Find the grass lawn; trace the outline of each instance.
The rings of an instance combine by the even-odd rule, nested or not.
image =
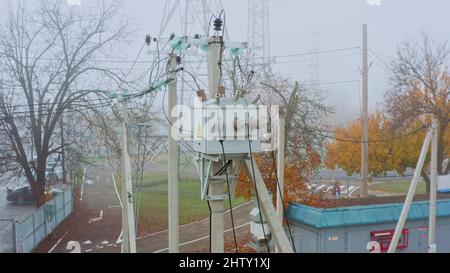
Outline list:
[[[164,181],[167,181],[167,172],[162,173],[150,172],[146,171],[148,172],[144,172],[142,184],[142,187],[151,187],[160,183]]]
[[[153,173],[146,173],[144,177],[143,190],[140,194],[140,198],[141,202],[139,215],[138,230],[138,234],[146,234],[166,229],[168,218],[168,205],[167,182],[161,183],[161,179],[166,179],[167,175]],[[189,177],[187,180],[182,180],[179,185],[179,203],[180,225],[186,224],[204,219],[209,216],[209,212],[207,202],[200,199],[200,181],[190,181]],[[244,198],[240,197],[232,200],[233,207],[241,204],[245,202]],[[229,206],[228,200],[224,200],[224,210],[228,210]],[[120,179],[116,178],[117,186],[120,193],[121,190]],[[138,195],[135,193],[134,203],[136,204]]]
[[[161,192],[141,192],[141,206],[139,216],[139,230],[147,231],[154,231],[154,226],[158,226],[157,230],[159,230],[167,228],[168,206],[168,198],[167,193]],[[207,202],[200,199],[200,195],[186,195],[180,194],[179,201],[180,225],[187,224],[191,222],[201,220],[206,218],[209,216],[209,212]],[[232,205],[236,206],[245,202],[244,198],[237,198],[232,201]],[[228,200],[224,200],[224,207],[226,211],[229,207]],[[189,184],[189,182],[185,182],[180,185]],[[182,187],[180,187],[180,193],[182,193]],[[190,184],[187,188],[191,188]],[[200,190],[198,186],[198,193]]]
[[[142,187],[144,188],[153,187],[151,188],[156,187],[162,184],[167,184],[168,175],[166,171],[162,172],[158,171],[146,171],[143,176]],[[181,182],[193,182],[198,180],[198,176],[195,177],[191,176],[181,176],[180,178]]]
[[[379,184],[369,185],[369,189],[371,190],[375,190],[388,192],[402,194],[406,194],[409,188],[411,181],[402,181],[398,182],[388,182]],[[423,182],[419,182],[417,185],[416,193],[420,194],[422,193],[426,193],[426,184]]]
[[[164,153],[162,155],[161,153],[155,161],[155,163],[163,165],[168,165],[168,154]],[[183,166],[187,164],[193,164],[192,160],[189,158],[185,156],[182,155],[181,154],[179,163]]]

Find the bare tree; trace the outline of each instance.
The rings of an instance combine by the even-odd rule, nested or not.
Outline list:
[[[79,106],[83,102],[89,104],[90,108],[101,107],[106,105],[102,99],[105,95],[104,91],[98,90],[97,84],[100,79],[108,79],[120,85],[120,77],[96,60],[105,56],[120,42],[124,42],[129,33],[129,21],[119,20],[119,6],[115,3],[100,2],[97,8],[83,12],[54,1],[41,1],[37,8],[26,8],[19,4],[10,4],[5,21],[0,28],[0,47],[1,67],[4,72],[1,84],[0,108],[4,121],[2,129],[8,136],[9,144],[14,153],[14,160],[22,169],[36,196],[38,206],[45,202],[46,168],[47,159],[53,154],[61,151],[62,145],[56,145],[55,134],[58,122],[64,112],[77,112],[88,111],[88,107]],[[33,150],[34,156],[30,156]],[[26,144],[31,142],[31,146]]]
[[[226,86],[228,93],[234,96],[241,92],[246,94],[250,97],[255,98],[259,96],[263,104],[273,105],[278,104],[283,108],[285,117],[285,142],[287,157],[293,162],[300,160],[304,160],[308,150],[320,151],[322,149],[323,139],[315,131],[322,131],[322,121],[330,111],[323,103],[323,99],[320,90],[307,88],[296,82],[293,83],[291,79],[282,76],[277,74],[272,71],[272,59],[262,63],[256,61],[251,58],[251,51],[241,57],[234,57],[224,62],[224,73],[227,78],[228,86]]]
[[[405,41],[398,48],[396,57],[392,60],[391,67],[391,89],[385,94],[386,106],[394,121],[394,127],[401,129],[407,126],[410,122],[418,119],[424,116],[432,116],[437,119],[439,124],[438,143],[438,175],[450,173],[450,162],[445,167],[443,163],[449,155],[449,143],[446,143],[445,135],[448,134],[450,118],[450,104],[449,100],[450,92],[450,78],[448,64],[450,53],[450,49],[446,43],[437,43],[431,40],[426,34],[422,34],[421,41]],[[429,186],[429,177],[423,170],[422,175],[427,183],[427,190]]]
[[[308,150],[314,150],[318,152],[322,149],[323,141],[322,137],[317,132],[323,131],[322,120],[329,114],[331,110],[323,104],[323,99],[319,91],[302,87],[298,82],[294,82],[293,87],[288,79],[278,78],[274,76],[270,79],[269,83],[261,82],[261,85],[268,87],[271,92],[266,94],[270,99],[270,103],[274,104],[278,103],[283,109],[285,120],[285,139],[286,151],[288,158],[292,161],[301,160],[305,158]]]

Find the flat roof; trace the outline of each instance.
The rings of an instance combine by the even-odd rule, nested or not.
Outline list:
[[[341,203],[341,207],[317,208],[295,203],[290,203],[288,207],[287,214],[288,220],[300,223],[320,229],[325,228],[349,226],[386,223],[397,222],[401,213],[405,196],[397,196],[395,197],[380,197],[349,200]],[[429,200],[423,200],[424,195],[416,195],[409,211],[407,220],[417,220],[428,219],[429,209]],[[436,214],[437,217],[446,217],[450,216],[450,195],[438,195]],[[388,202],[379,203],[384,201]]]

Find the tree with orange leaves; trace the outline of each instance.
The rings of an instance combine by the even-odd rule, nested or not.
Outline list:
[[[285,166],[284,189],[284,205],[286,206],[288,202],[295,202],[313,206],[317,206],[326,201],[321,194],[312,193],[307,187],[308,177],[320,166],[320,158],[318,153],[311,148],[310,147],[304,160],[298,160],[294,163],[291,163]],[[274,153],[264,153],[254,156],[258,166],[265,166],[260,171],[267,188],[272,194],[274,205],[276,199],[277,183],[278,175],[276,172],[276,163]],[[236,190],[236,195],[245,197],[247,200],[251,199],[254,194],[254,185],[250,180],[248,170],[244,167],[240,174]]]
[[[361,160],[360,152],[361,153],[360,143],[361,137],[361,120],[357,120],[346,127],[336,129],[334,133],[334,137],[336,140],[327,145],[327,152],[326,167],[333,169],[339,166],[349,175],[360,172]],[[384,174],[389,168],[387,158],[392,145],[388,142],[371,142],[369,145],[369,172],[374,176],[379,176]],[[388,139],[391,134],[390,131],[390,124],[382,113],[374,113],[369,118],[369,140],[375,139],[379,140]]]
[[[403,175],[407,168],[415,168],[419,157],[421,148],[426,134],[426,126],[431,121],[429,117],[410,122],[409,126],[400,130],[395,130],[391,120],[387,118],[383,113],[378,112],[373,114],[369,117],[369,172],[374,176],[382,176],[388,171],[396,171],[400,174]],[[348,175],[359,172],[361,163],[360,150],[361,128],[361,119],[350,124],[344,128],[339,128],[335,130],[334,135],[335,140],[327,145],[327,153],[326,166],[332,169],[339,167],[346,171]],[[429,190],[429,176],[425,169],[421,173]],[[450,134],[447,130],[444,140],[450,142]],[[430,158],[428,156],[425,164],[428,164]],[[450,150],[447,146],[446,150],[447,154]]]
[[[449,160],[450,156],[450,141],[448,137],[450,120],[450,75],[449,70],[450,52],[450,48],[447,43],[438,43],[429,38],[426,34],[422,34],[421,41],[405,41],[398,47],[398,51],[391,64],[391,88],[386,94],[386,108],[388,113],[392,116],[393,122],[392,126],[395,131],[403,131],[407,128],[413,126],[419,120],[432,117],[438,120],[438,173],[440,175],[448,174],[450,170],[450,164]],[[423,174],[425,180],[428,180],[428,176]]]

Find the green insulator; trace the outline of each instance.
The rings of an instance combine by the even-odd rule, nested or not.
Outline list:
[[[241,48],[230,48],[229,50],[230,54],[232,57],[236,57],[242,55],[243,51],[243,49]]]
[[[181,37],[174,37],[171,42],[171,46],[173,50],[178,52],[179,53],[183,52],[187,47],[188,45],[185,38]]]

